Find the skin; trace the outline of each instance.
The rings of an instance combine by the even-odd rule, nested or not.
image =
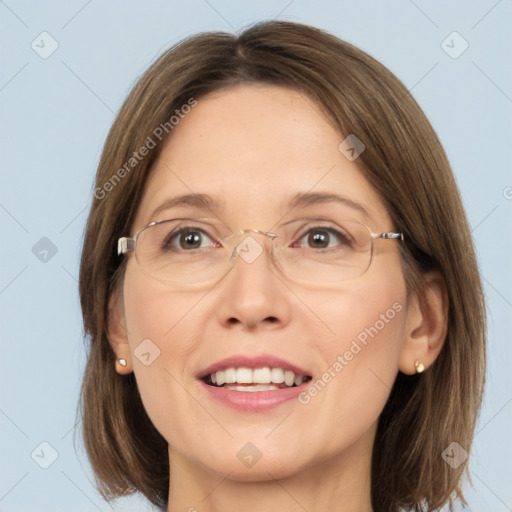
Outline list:
[[[446,293],[439,275],[428,275],[422,300],[407,294],[396,241],[378,240],[373,261],[366,273],[334,288],[294,283],[270,268],[266,252],[250,264],[238,261],[231,271],[211,288],[175,289],[143,275],[131,253],[121,289],[111,300],[110,341],[117,356],[127,359],[126,367],[116,366],[121,375],[134,371],[144,405],[154,425],[169,443],[170,467],[169,510],[228,511],[236,510],[267,511],[371,511],[370,486],[371,455],[378,417],[385,404],[398,371],[414,374],[414,362],[419,359],[427,369],[439,353],[446,334]],[[357,166],[337,149],[343,138],[312,100],[297,92],[265,85],[243,85],[217,91],[199,99],[197,106],[175,127],[150,175],[130,235],[150,222],[185,215],[209,216],[213,213],[179,206],[152,217],[152,212],[167,198],[191,192],[212,194],[226,201],[223,209],[214,213],[234,230],[249,228],[269,230],[285,215],[324,214],[332,205],[319,205],[288,213],[287,201],[295,192],[336,191],[364,205],[370,215],[366,221],[375,233],[396,229],[377,191],[373,189]],[[395,303],[402,308],[336,375],[320,393],[303,406],[296,399],[264,412],[239,412],[213,400],[200,386],[194,375],[211,364],[234,354],[256,355],[264,353],[276,355],[306,369],[317,379],[348,349],[357,335],[376,322]],[[132,352],[147,337],[159,348],[161,356],[145,367]],[[249,440],[263,455],[255,465],[248,469],[236,455]],[[257,237],[261,245],[270,241]]]

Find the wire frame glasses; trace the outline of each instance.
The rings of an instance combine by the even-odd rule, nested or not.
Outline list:
[[[382,239],[404,241],[404,234],[395,232],[374,233],[367,225],[351,218],[305,217],[281,224],[273,233],[252,229],[246,229],[234,232],[222,223],[213,219],[179,217],[150,223],[130,237],[121,237],[118,241],[118,255],[126,254],[134,250],[137,263],[145,274],[161,282],[176,286],[207,285],[222,278],[238,260],[250,265],[263,258],[286,277],[298,282],[321,285],[334,284],[359,277],[367,271],[373,258],[375,240]]]

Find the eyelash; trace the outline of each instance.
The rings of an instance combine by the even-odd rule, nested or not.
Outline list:
[[[315,226],[307,229],[297,240],[303,240],[309,233],[316,231],[321,232],[326,232],[330,234],[334,234],[340,242],[337,246],[345,245],[352,246],[352,240],[349,234],[339,230],[332,227],[322,226]],[[337,248],[322,248],[318,249],[323,251],[330,250],[334,250]],[[316,249],[313,246],[312,249]]]
[[[323,231],[332,234],[340,240],[339,245],[344,245],[353,246],[353,241],[349,234],[341,231],[332,227],[318,225],[316,226],[310,227],[293,242],[292,247],[299,241],[303,239],[310,233],[315,231]],[[182,228],[168,235],[164,241],[163,248],[168,249],[173,240],[177,239],[180,235],[193,232],[198,233],[212,239],[203,229],[192,227]],[[321,248],[319,250],[332,250],[335,248]],[[212,244],[218,244],[218,242],[212,242],[209,247],[215,246]],[[180,250],[173,247],[169,250]],[[310,247],[312,249],[316,248]]]

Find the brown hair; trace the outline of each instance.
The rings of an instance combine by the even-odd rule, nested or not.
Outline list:
[[[442,453],[454,440],[469,452],[482,396],[485,370],[485,305],[472,240],[459,194],[445,153],[429,121],[404,85],[384,66],[364,52],[319,29],[291,22],[272,21],[255,24],[237,36],[221,32],[202,33],[185,39],[159,57],[138,81],[123,105],[108,135],[97,171],[95,193],[86,228],[80,271],[80,295],[85,331],[90,340],[89,354],[81,389],[80,409],[85,445],[100,492],[106,500],[139,491],[157,506],[167,507],[169,480],[168,444],[152,424],[143,407],[133,373],[123,377],[115,372],[115,355],[109,343],[107,331],[110,298],[122,278],[123,264],[116,252],[116,239],[129,233],[151,168],[166,137],[141,160],[130,161],[159,126],[166,124],[170,135],[169,118],[192,98],[198,100],[207,93],[231,85],[256,82],[294,88],[314,99],[329,115],[344,138],[354,133],[367,147],[356,162],[383,199],[395,224],[405,235],[403,266],[409,291],[421,289],[421,276],[429,269],[438,269],[447,284],[449,303],[448,333],[443,349],[434,364],[422,375],[408,376],[399,373],[387,403],[379,419],[372,464],[372,500],[375,510],[432,510],[457,497],[464,501],[459,483],[468,461],[454,469],[443,460]]]

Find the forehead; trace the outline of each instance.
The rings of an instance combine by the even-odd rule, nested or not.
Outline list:
[[[239,222],[245,227],[249,222],[262,226],[275,224],[277,216],[284,214],[298,194],[335,193],[360,204],[368,211],[368,221],[374,229],[389,222],[389,217],[379,194],[369,183],[354,161],[350,161],[337,149],[344,138],[313,100],[303,94],[289,89],[258,84],[237,86],[216,91],[198,99],[195,107],[180,119],[167,140],[150,174],[135,222],[137,228],[166,216],[161,206],[179,195],[203,194],[212,196],[215,200],[216,213],[233,222]],[[186,205],[172,207],[176,213]],[[153,217],[157,208],[159,218]]]

